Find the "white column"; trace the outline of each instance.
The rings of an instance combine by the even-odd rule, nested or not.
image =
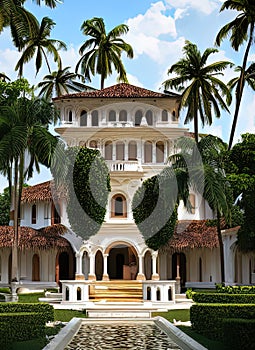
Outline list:
[[[84,274],[82,272],[82,260],[83,252],[78,252],[75,254],[76,260],[76,267],[75,280],[84,280],[85,278]]]
[[[107,265],[108,263],[108,254],[104,254],[103,257],[104,261],[103,272],[103,279],[104,281],[108,281],[109,280],[108,269]]]
[[[128,143],[130,142],[126,141],[124,143],[124,160],[127,161],[128,161]]]
[[[156,251],[152,253],[152,280],[159,280],[159,274],[157,272],[157,261],[158,251]]]
[[[143,259],[142,255],[138,255],[139,261],[139,270],[137,275],[136,280],[146,280],[143,270]]]
[[[112,144],[112,160],[115,161],[116,159],[116,144],[114,141]]]
[[[90,268],[88,278],[90,280],[96,280],[95,269],[95,256],[94,254],[90,254],[89,256],[90,260],[90,266],[89,264]]]
[[[156,162],[156,144],[154,141],[152,144],[152,163],[155,164]]]

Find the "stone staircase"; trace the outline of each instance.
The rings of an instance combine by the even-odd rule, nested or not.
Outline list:
[[[110,281],[96,281],[91,284],[89,288],[89,297],[91,301],[96,302],[104,301],[111,302],[142,302],[143,300],[142,282],[134,280],[112,280]]]

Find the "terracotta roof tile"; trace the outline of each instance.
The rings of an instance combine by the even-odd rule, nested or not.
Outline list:
[[[165,246],[161,248],[162,251],[179,252],[188,249],[201,248],[205,247],[210,249],[219,247],[219,245],[216,226],[208,226],[207,220],[199,220],[187,221],[183,220],[178,222],[174,234],[169,241]],[[231,229],[236,231],[236,228]]]
[[[176,94],[166,93],[168,94],[156,92],[129,84],[125,83],[120,83],[100,90],[80,92],[78,93],[69,94],[54,98],[53,100],[58,100],[72,98],[88,98],[92,97],[107,98],[147,98],[145,97],[154,98],[168,98],[172,96],[179,96]]]
[[[30,249],[35,248],[42,249],[61,248],[65,248],[70,247],[70,243],[61,235],[66,232],[67,228],[61,224],[57,224],[42,229],[36,230],[30,227],[23,226],[19,227],[19,240],[18,245],[19,249]],[[13,243],[14,235],[14,226],[0,226],[0,247],[11,247]]]
[[[59,190],[57,191],[55,190],[54,183],[53,181],[45,181],[47,182],[40,183],[36,185],[26,187],[23,189],[21,199],[22,203],[33,203],[37,201],[50,201],[54,199],[58,199],[64,196],[64,191]]]

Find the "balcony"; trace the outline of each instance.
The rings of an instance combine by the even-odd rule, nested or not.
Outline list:
[[[107,161],[108,166],[110,171],[115,172],[124,172],[129,171],[138,172],[142,172],[143,170],[141,164],[141,162],[137,160],[123,161],[120,160],[116,161],[109,160],[111,161]]]

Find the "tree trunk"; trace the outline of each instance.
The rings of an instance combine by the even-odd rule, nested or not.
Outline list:
[[[14,184],[12,194],[13,198],[14,220],[13,227],[14,225],[14,237],[12,249],[12,264],[11,281],[18,281],[18,197],[19,199],[18,190],[18,182],[19,184],[18,177],[18,161],[15,161],[14,168]]]
[[[232,146],[236,127],[238,117],[242,98],[245,82],[245,72],[248,59],[248,55],[250,50],[251,44],[252,46],[254,28],[254,24],[251,24],[249,39],[245,52],[243,63],[241,71],[240,76],[236,90],[236,103],[234,115],[231,130],[228,149],[230,150]]]
[[[225,274],[224,257],[224,249],[222,237],[220,223],[220,219],[221,219],[219,211],[217,211],[217,233],[219,242],[220,254],[220,258],[221,276],[221,283],[225,283]]]

